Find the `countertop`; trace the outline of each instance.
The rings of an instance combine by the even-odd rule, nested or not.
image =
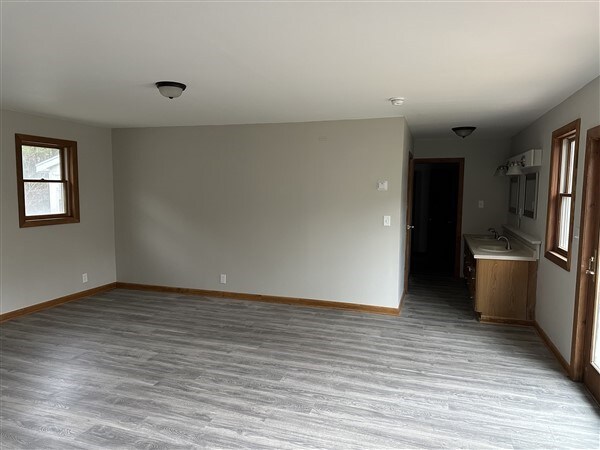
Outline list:
[[[495,252],[490,250],[486,250],[485,247],[492,247],[501,249],[505,248],[505,241],[497,241],[490,235],[480,235],[464,234],[465,243],[473,254],[475,259],[531,261],[536,261],[535,251],[515,240],[511,240],[512,250],[505,252]]]

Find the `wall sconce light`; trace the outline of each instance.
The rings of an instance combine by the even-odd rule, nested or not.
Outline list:
[[[464,139],[466,137],[472,134],[476,127],[470,126],[465,126],[461,127],[456,127],[452,128],[452,131],[458,136]]]
[[[524,157],[519,161],[510,161],[508,169],[506,173],[507,176],[515,176],[522,175],[523,173],[522,169],[525,165],[525,159]]]
[[[536,171],[542,166],[542,149],[531,149],[527,151],[511,157],[504,163],[498,166],[494,172],[494,176],[516,176]]]
[[[495,171],[494,176],[505,176],[507,175],[508,167],[507,165],[501,165],[497,167]]]
[[[186,88],[187,86],[182,83],[170,81],[161,81],[156,83],[156,86],[161,94],[162,95],[171,99],[179,97]]]

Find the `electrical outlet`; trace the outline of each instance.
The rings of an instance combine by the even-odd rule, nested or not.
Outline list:
[[[88,281],[88,275],[87,273],[83,273],[82,276],[82,283],[87,283]]]
[[[478,203],[478,208],[480,208],[480,209],[484,208],[484,200],[479,200]]]
[[[392,226],[391,225],[391,216],[383,216],[383,226],[388,227]]]
[[[221,274],[220,277],[220,283],[222,284],[226,284],[227,279],[227,275],[225,274]]]

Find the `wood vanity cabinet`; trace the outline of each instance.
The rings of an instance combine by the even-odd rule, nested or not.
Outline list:
[[[464,274],[473,304],[473,308],[481,321],[499,322],[526,323],[534,320],[537,261],[504,260],[490,259],[475,259],[467,244],[465,242],[464,259]]]

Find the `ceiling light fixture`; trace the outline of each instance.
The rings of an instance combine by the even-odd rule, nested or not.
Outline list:
[[[461,127],[456,127],[452,128],[452,131],[458,136],[464,139],[466,137],[473,133],[473,132],[476,128],[477,127],[469,126],[465,126]]]
[[[179,97],[186,88],[187,86],[182,83],[171,81],[160,81],[155,84],[161,94],[162,95],[171,99]]]
[[[404,104],[405,98],[403,97],[393,97],[388,99],[393,106],[401,106]]]

